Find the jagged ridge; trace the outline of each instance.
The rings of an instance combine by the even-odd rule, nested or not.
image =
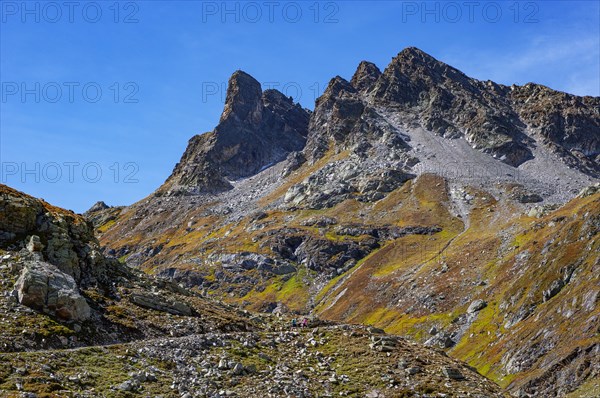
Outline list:
[[[309,120],[305,146],[265,172],[250,166],[251,172],[217,195],[149,199],[122,210],[112,226],[98,225],[103,241],[115,255],[126,257],[128,262],[251,308],[270,311],[315,312],[333,318],[382,325],[424,341],[431,329],[435,344],[457,344],[452,354],[465,358],[513,392],[542,391],[548,396],[563,394],[596,375],[597,361],[587,362],[596,345],[585,345],[591,331],[551,339],[560,348],[576,352],[547,351],[548,345],[535,340],[523,348],[534,321],[516,316],[504,303],[523,299],[523,313],[543,295],[559,277],[541,280],[527,293],[499,289],[512,284],[519,286],[518,272],[533,272],[539,265],[522,260],[514,271],[500,276],[514,259],[549,251],[536,246],[521,250],[520,241],[528,228],[535,232],[540,218],[576,196],[579,189],[593,182],[597,167],[598,98],[570,96],[534,84],[510,87],[474,80],[412,47],[400,53],[383,72],[371,63],[361,62],[351,82],[336,76],[316,103]],[[510,329],[523,331],[502,339],[503,360],[487,337],[504,331],[488,330],[489,311],[494,311],[494,322],[519,319]],[[468,309],[488,283],[498,289],[495,301],[477,310]],[[425,282],[443,280],[453,274],[465,284],[440,293]],[[542,308],[536,315],[554,337],[560,332],[553,315]],[[573,374],[580,363],[584,372],[553,385],[548,369],[559,366],[561,375]],[[595,234],[586,233],[582,240],[563,239],[568,247],[592,247]],[[552,296],[552,308],[569,308],[575,296],[568,294]],[[189,165],[206,164],[209,175],[217,168],[209,156],[201,155]],[[591,262],[582,249],[570,249],[573,261]],[[547,236],[560,233],[563,226],[551,216]],[[593,204],[580,213],[589,218],[599,212]],[[246,129],[255,129],[257,117],[246,119]],[[588,279],[580,279],[581,287],[594,290]],[[596,304],[581,313],[594,317]],[[446,253],[454,261],[441,264]],[[476,357],[468,348],[477,345]],[[464,331],[473,327],[472,339]],[[523,360],[530,353],[536,360]]]

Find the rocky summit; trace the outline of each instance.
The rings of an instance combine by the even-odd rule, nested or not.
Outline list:
[[[13,396],[311,397],[600,397],[600,98],[570,95],[533,83],[509,86],[475,79],[415,48],[406,48],[383,69],[363,60],[352,77],[333,77],[311,112],[276,90],[265,90],[252,76],[237,70],[230,78],[224,110],[214,130],[194,137],[169,178],[151,195],[130,206],[109,206],[100,201],[83,215],[72,214],[4,186],[1,191],[0,240],[2,274],[0,392]]]
[[[225,106],[218,125],[213,131],[192,138],[182,158],[165,184],[158,191],[173,195],[191,193],[222,191],[232,188],[231,181],[253,175],[283,160],[289,153],[303,149],[305,144],[310,113],[277,90],[267,90],[263,93],[259,82],[243,71],[236,71],[229,80]]]

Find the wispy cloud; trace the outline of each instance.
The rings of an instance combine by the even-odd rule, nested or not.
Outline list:
[[[455,56],[461,52],[449,54],[448,61],[455,64],[466,73],[474,77],[485,80],[489,79],[504,84],[523,84],[531,81],[547,85],[555,89],[581,95],[600,96],[600,37],[595,33],[583,35],[537,35],[510,49],[501,53],[497,51],[493,53],[485,51],[465,59]]]
[[[532,68],[536,68],[549,63],[557,63],[576,60],[587,62],[594,61],[598,61],[598,53],[600,46],[600,38],[596,37],[574,38],[561,38],[545,36],[540,36],[533,38],[525,53],[517,54],[518,53],[511,54],[505,65],[509,68],[509,72],[517,72],[526,70]]]

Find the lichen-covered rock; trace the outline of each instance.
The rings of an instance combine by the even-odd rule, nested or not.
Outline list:
[[[176,315],[186,315],[188,316],[192,314],[191,308],[186,304],[180,301],[170,300],[158,294],[152,294],[148,293],[136,292],[130,296],[129,300],[133,303],[142,307],[153,309],[158,311],[165,312]]]
[[[62,272],[72,277],[77,284],[89,285],[98,282],[109,283],[109,274],[116,265],[114,259],[108,259],[100,254],[100,247],[91,226],[83,217],[72,212],[55,207],[43,201],[17,191],[4,185],[0,185],[0,232],[0,249],[11,247],[26,247],[29,252],[41,255],[39,258],[55,266]]]
[[[91,313],[90,308],[85,299],[79,292],[78,286],[72,276],[64,273],[54,266],[43,262],[27,262],[24,267],[15,285],[19,302],[24,305],[68,321],[84,321],[89,319]]]
[[[592,195],[600,191],[600,183],[596,183],[596,184],[591,185],[582,189],[578,195],[578,197],[584,198]]]
[[[444,332],[440,332],[435,335],[429,339],[425,341],[424,345],[431,347],[435,347],[443,349],[446,349],[454,346],[456,343],[448,333]]]

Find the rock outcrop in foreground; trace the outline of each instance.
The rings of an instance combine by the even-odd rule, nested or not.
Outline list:
[[[155,279],[129,268],[115,259],[102,254],[91,225],[81,216],[54,206],[0,184],[0,317],[0,351],[7,352],[72,347],[123,342],[168,334],[176,336],[207,331],[245,331],[255,327],[252,320],[226,305],[200,296],[167,281]],[[181,316],[176,322],[168,318],[172,314]]]
[[[44,262],[31,261],[25,263],[22,271],[15,285],[18,300],[21,304],[68,321],[84,321],[90,318],[90,308],[85,299],[80,293],[77,285],[72,276],[64,273],[54,266]]]

